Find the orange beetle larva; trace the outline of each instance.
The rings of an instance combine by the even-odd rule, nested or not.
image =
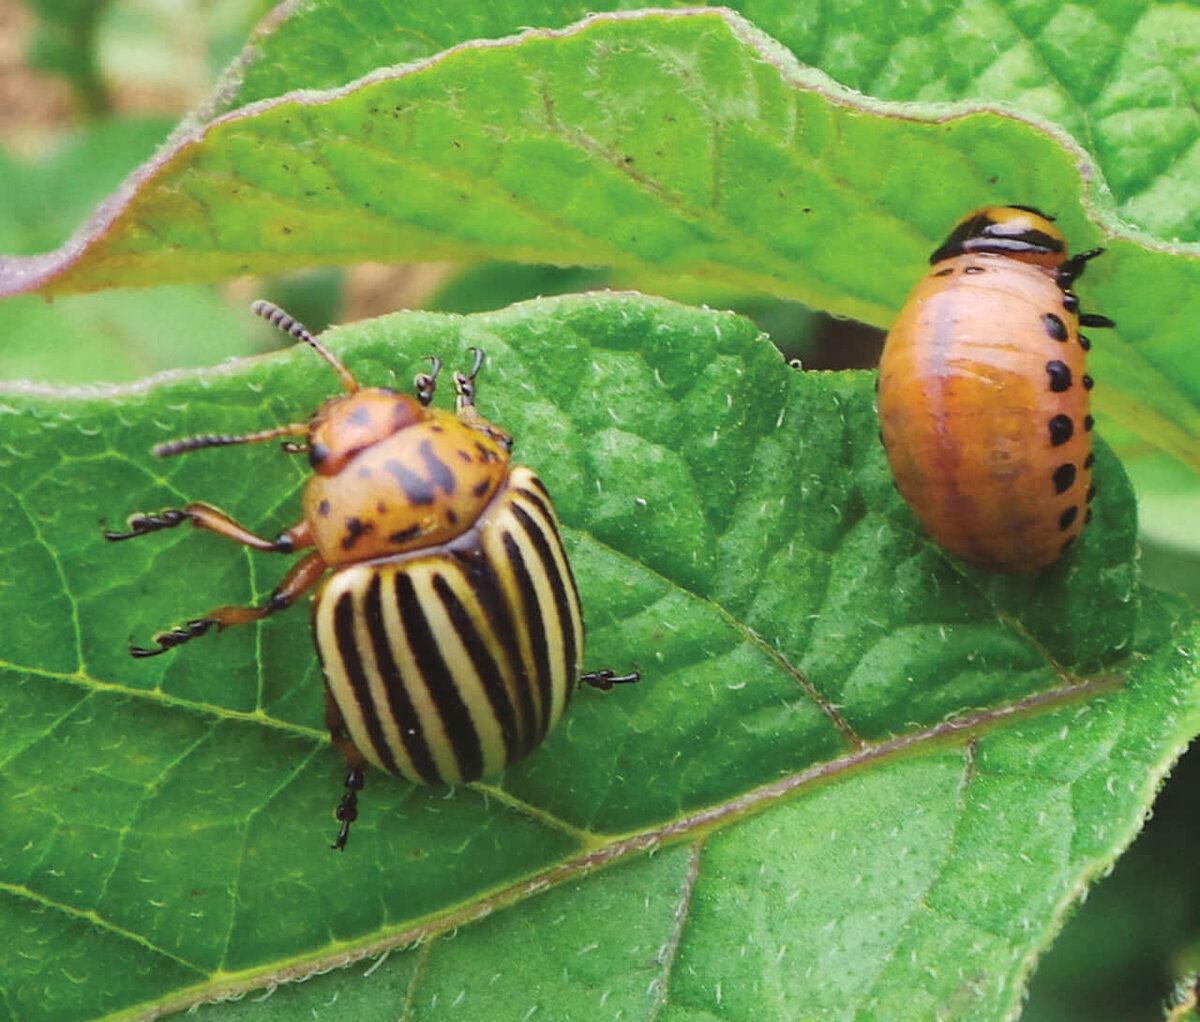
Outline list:
[[[1030,572],[1054,562],[1072,543],[1090,519],[1093,500],[1090,397],[1093,381],[1086,371],[1087,338],[1078,332],[1080,326],[1111,327],[1111,319],[1081,313],[1071,286],[1102,248],[1068,257],[1065,239],[1046,214],[1026,206],[997,206],[978,209],[961,220],[931,258],[931,268],[911,293],[887,337],[879,369],[878,396],[882,439],[897,487],[931,537],[948,551],[981,568],[997,572]]]

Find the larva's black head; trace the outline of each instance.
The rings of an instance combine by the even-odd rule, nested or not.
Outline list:
[[[1066,260],[1066,241],[1061,232],[1053,225],[1052,218],[1033,207],[1013,205],[986,207],[977,210],[960,220],[944,243],[930,257],[931,264],[960,255],[974,253],[994,253],[1042,266],[1057,267]]]

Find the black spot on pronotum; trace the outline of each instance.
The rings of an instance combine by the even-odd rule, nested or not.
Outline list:
[[[1066,391],[1071,387],[1072,379],[1070,368],[1063,362],[1059,360],[1052,360],[1046,363],[1045,368],[1049,376],[1049,386],[1051,391],[1058,393]]]
[[[1093,466],[1095,461],[1094,453],[1089,453],[1084,462],[1083,466],[1086,470],[1090,470]]]
[[[1076,468],[1074,464],[1070,463],[1064,463],[1057,468],[1053,474],[1053,480],[1056,494],[1062,494],[1074,484],[1076,477]]]
[[[1085,430],[1090,431],[1093,429],[1094,423],[1094,419],[1092,415],[1089,414],[1085,416],[1083,423]]]
[[[328,459],[330,452],[328,446],[321,442],[313,442],[309,448],[309,461],[311,466],[316,469]]]
[[[1048,423],[1049,438],[1052,446],[1059,446],[1069,441],[1073,434],[1074,429],[1072,420],[1068,415],[1059,414],[1052,417]]]
[[[383,466],[385,470],[396,478],[406,498],[411,504],[421,506],[429,505],[434,502],[436,494],[429,481],[425,479],[398,460],[393,459],[386,462]]]
[[[347,422],[353,425],[366,428],[371,425],[371,415],[367,408],[360,406],[353,411],[347,418]]]
[[[1078,507],[1073,505],[1065,510],[1061,515],[1059,521],[1059,529],[1064,531],[1070,528],[1074,523],[1078,515]]]
[[[346,535],[342,539],[341,545],[344,550],[350,551],[362,536],[372,531],[374,527],[372,523],[365,523],[357,517],[351,516],[345,520]]]
[[[394,544],[403,544],[415,538],[421,533],[421,525],[414,525],[403,530],[392,533],[389,537],[390,542]]]
[[[433,486],[439,488],[447,495],[452,495],[455,491],[456,478],[454,473],[438,456],[434,449],[431,441],[423,441],[419,447],[419,452],[429,474],[430,481]]]
[[[1068,339],[1069,333],[1065,324],[1061,318],[1052,313],[1046,313],[1041,316],[1043,326],[1047,334],[1053,339],[1060,342],[1064,342]]]
[[[486,493],[490,485],[490,480],[484,478],[472,488],[472,492],[475,497],[481,497]]]

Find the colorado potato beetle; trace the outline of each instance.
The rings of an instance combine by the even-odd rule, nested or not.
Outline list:
[[[271,540],[260,537],[212,506],[201,503],[128,518],[128,532],[105,532],[106,539],[119,542],[189,522],[257,550],[285,554],[316,547],[293,566],[262,607],[223,606],[155,637],[155,648],[130,647],[134,658],[156,656],[212,630],[257,621],[289,606],[333,569],[313,600],[312,629],[325,680],[326,725],[349,770],[336,816],[342,825],[333,847],[344,850],[368,764],[426,785],[468,782],[495,773],[532,751],[563,714],[579,682],[604,690],[638,680],[638,674],[582,673],[584,633],[579,596],[548,492],[531,469],[511,464],[512,436],[484,419],[475,408],[475,379],[485,357],[477,348],[471,373],[455,372],[456,411],[431,407],[441,362],[431,357],[432,371],[416,376],[416,398],[385,387],[363,388],[334,354],[298,322],[271,303],[256,302],[252,310],[317,352],[337,373],[347,394],[327,399],[308,420],[244,435],[202,435],[160,444],[152,451],[160,458],[208,448],[288,437],[286,452],[307,454],[314,472],[303,493],[303,519]]]
[[[982,569],[998,572],[1028,572],[1052,563],[1069,547],[1092,516],[1089,505],[1093,499],[1090,396],[1093,381],[1086,371],[1087,339],[1078,328],[1114,326],[1105,316],[1082,314],[1072,287],[1099,248],[1068,257],[1065,238],[1047,215],[1029,206],[982,207],[962,219],[930,258],[931,268],[911,293],[886,339],[877,384],[882,439],[897,487],[931,537],[945,549]]]

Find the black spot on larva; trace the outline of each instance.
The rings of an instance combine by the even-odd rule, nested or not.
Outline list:
[[[457,524],[458,516],[456,512],[452,509],[447,509],[446,516],[447,523],[451,525]]]
[[[1090,351],[1092,345],[1090,339],[1080,333],[1079,338],[1080,347],[1085,351]]]
[[[476,442],[475,446],[480,455],[480,462],[487,463],[496,460],[496,455],[493,451],[486,447],[481,442]]]
[[[1046,313],[1041,316],[1043,326],[1047,334],[1056,341],[1064,342],[1068,339],[1069,333],[1065,324],[1061,318],[1052,313]]]
[[[1049,436],[1052,446],[1058,446],[1067,442],[1071,439],[1074,430],[1073,423],[1070,417],[1064,414],[1059,414],[1052,417],[1048,423]]]
[[[1060,549],[1060,553],[1065,553],[1068,548],[1070,547],[1077,537],[1073,535],[1069,537],[1062,545]]]
[[[1096,487],[1093,483],[1089,488],[1086,495],[1086,499],[1087,503],[1091,503],[1096,495]]]
[[[311,466],[316,469],[328,459],[330,452],[328,446],[320,442],[315,442],[310,445],[309,452],[309,461]]]
[[[385,503],[379,500],[376,505],[376,509],[378,513],[383,514],[387,512],[387,507]]]
[[[972,275],[985,273],[987,271],[984,267],[972,264],[964,268],[964,273]]]
[[[1089,470],[1093,467],[1095,460],[1094,453],[1089,452],[1083,464],[1084,469]]]
[[[1053,480],[1056,494],[1062,494],[1074,484],[1077,472],[1076,467],[1073,463],[1064,463],[1057,468],[1053,474]]]
[[[954,267],[948,267],[934,273],[933,276],[938,277],[944,277],[950,275],[954,273]]]
[[[1094,423],[1094,419],[1092,415],[1089,414],[1085,416],[1083,423],[1085,430],[1090,431],[1093,429]]]
[[[353,425],[361,427],[367,427],[371,425],[371,416],[367,408],[359,406],[347,418],[347,422]]]
[[[1084,522],[1085,525],[1091,522],[1093,517],[1093,512],[1091,508],[1088,508],[1085,515]]]
[[[323,517],[327,517],[330,513],[331,507],[329,500],[323,498],[318,505],[318,514]]]
[[[351,516],[345,520],[346,535],[342,539],[341,545],[344,550],[350,551],[362,536],[373,531],[374,527],[372,523],[368,522],[364,523],[361,519]]]
[[[394,533],[389,536],[390,542],[394,544],[401,544],[405,543],[419,535],[421,531],[421,525],[414,525],[406,529]]]
[[[1065,510],[1061,515],[1059,521],[1059,529],[1064,531],[1071,527],[1075,521],[1078,515],[1078,507],[1073,505]]]
[[[1062,303],[1064,308],[1067,312],[1074,313],[1078,311],[1079,305],[1078,297],[1071,291],[1068,290],[1063,292],[1063,298]]]
[[[1084,374],[1081,378],[1082,385],[1087,390],[1091,390],[1094,385],[1094,379],[1088,374]]]
[[[479,497],[486,493],[490,485],[490,480],[484,478],[471,489],[474,496]]]
[[[469,464],[472,460],[470,453],[463,449],[458,449],[456,453],[459,459],[465,463]]]
[[[1058,393],[1066,391],[1071,387],[1072,379],[1070,368],[1060,360],[1052,360],[1046,363],[1045,368],[1049,376],[1049,386],[1051,391]]]

